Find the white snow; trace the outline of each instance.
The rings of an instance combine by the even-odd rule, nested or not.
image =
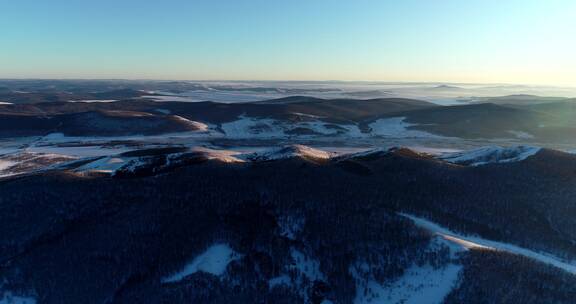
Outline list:
[[[278,121],[271,119],[263,119],[251,118],[243,116],[240,116],[238,120],[222,124],[221,127],[227,137],[232,138],[272,138],[285,137],[284,129],[280,126]]]
[[[294,262],[294,264],[290,267],[296,269],[305,276],[311,281],[318,280],[325,280],[325,276],[320,270],[320,262],[316,260],[293,248],[291,250],[291,256]]]
[[[4,292],[1,298],[0,299],[0,304],[36,304],[37,302],[35,298],[30,297],[16,296],[14,295],[10,292]]]
[[[280,216],[278,219],[279,234],[287,238],[292,240],[296,240],[297,235],[303,231],[306,220],[305,216]]]
[[[206,131],[209,129],[208,125],[205,124],[200,122],[194,121],[192,121],[183,117],[177,115],[173,115],[174,118],[191,126],[195,128],[199,131]]]
[[[378,136],[398,138],[440,138],[442,137],[427,132],[416,130],[411,130],[407,128],[418,125],[405,122],[406,117],[393,117],[391,118],[387,118],[379,119],[369,124],[371,130],[370,134],[374,136]]]
[[[244,158],[256,161],[262,161],[283,159],[295,157],[304,157],[316,159],[328,159],[331,157],[331,153],[306,146],[302,145],[292,145],[278,148],[274,148],[270,150],[259,152],[252,153],[247,155],[243,156]]]
[[[202,153],[207,159],[212,160],[216,160],[227,163],[237,163],[246,162],[242,159],[235,156],[241,153],[229,150],[218,150],[201,147],[196,147],[191,150],[193,151]]]
[[[155,111],[163,114],[167,115],[171,114],[171,111],[167,109],[155,109]]]
[[[277,286],[282,285],[291,286],[292,284],[291,278],[287,275],[280,275],[282,276],[275,277],[271,279],[268,281],[269,285],[269,289],[271,289]]]
[[[453,163],[474,166],[478,166],[496,163],[503,163],[520,162],[538,153],[542,149],[538,147],[526,146],[505,147],[495,146],[490,146],[468,151],[442,154],[439,158]]]
[[[17,162],[12,161],[0,160],[0,172],[1,172],[17,164]]]
[[[436,268],[428,264],[424,265],[418,265],[414,264],[405,270],[404,274],[393,282],[380,283],[374,279],[370,266],[367,262],[358,261],[350,266],[349,272],[355,278],[357,287],[354,303],[359,304],[401,303],[403,304],[438,303],[442,303],[444,299],[459,283],[459,275],[463,267],[461,264],[450,263],[440,268]],[[448,246],[452,258],[456,258],[458,253],[464,250],[460,247],[455,245],[439,237],[433,239],[430,244],[429,248],[433,253],[443,246]]]
[[[321,118],[320,116],[314,115],[303,113],[296,112],[292,112],[292,114],[303,117],[312,118]]]
[[[187,265],[180,271],[162,280],[165,283],[176,282],[181,280],[188,276],[197,272],[203,272],[212,274],[216,276],[220,276],[224,274],[229,263],[240,258],[242,256],[236,252],[227,244],[215,244],[210,247],[204,252],[192,260],[192,262]]]
[[[360,278],[356,269],[352,266],[351,273],[358,281],[357,293],[354,302],[356,304],[379,304],[383,303],[406,304],[418,304],[425,303],[429,304],[442,303],[444,299],[458,283],[459,274],[462,269],[462,265],[450,264],[443,268],[435,269],[429,265],[420,267],[415,265],[407,269],[402,277],[388,285],[383,285],[373,280],[364,281]]]
[[[405,147],[391,146],[393,147],[381,148],[371,149],[353,153],[340,155],[338,158],[340,160],[345,160],[354,158],[358,158],[370,156],[375,155],[386,155],[393,152],[399,150],[397,149],[402,149]],[[424,153],[426,152],[421,152],[414,149],[415,150],[411,150],[415,153]]]
[[[114,174],[118,170],[126,165],[131,159],[111,156],[107,156],[109,157],[104,157],[88,163],[75,169],[74,172],[98,172]]]
[[[564,270],[572,274],[576,274],[576,261],[566,261],[562,259],[546,253],[540,253],[532,250],[519,247],[515,245],[488,240],[475,236],[466,236],[451,231],[437,224],[425,219],[406,214],[400,214],[412,220],[417,225],[441,236],[445,239],[458,244],[464,248],[469,249],[476,249],[495,250],[502,251],[524,256],[546,264],[551,265]]]

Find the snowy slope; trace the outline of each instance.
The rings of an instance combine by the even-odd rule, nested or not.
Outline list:
[[[355,279],[357,283],[355,300],[354,298],[354,304],[418,304],[422,303],[433,304],[438,304],[443,303],[444,298],[459,284],[459,275],[463,268],[461,264],[450,263],[442,267],[435,267],[429,264],[423,265],[413,265],[404,271],[404,275],[392,282],[384,284],[378,282],[371,276],[370,267],[367,263],[356,263],[350,267],[350,273]],[[432,240],[430,247],[433,251],[443,245],[447,245],[451,252],[451,256],[454,257],[463,250],[461,247],[455,246],[441,238],[436,238]]]
[[[468,151],[442,154],[439,158],[453,163],[472,166],[479,166],[488,164],[518,162],[522,161],[538,153],[542,149],[538,147],[526,146],[505,147],[495,146],[490,146]]]
[[[284,159],[296,157],[302,157],[306,158],[315,159],[325,160],[331,158],[331,153],[317,149],[302,145],[292,145],[284,147],[276,148],[270,150],[248,154],[243,156],[243,158],[254,161],[264,161]]]
[[[220,276],[224,274],[229,263],[240,258],[242,256],[237,253],[227,244],[215,244],[211,246],[204,252],[196,257],[180,271],[162,280],[163,283],[179,282],[186,277],[197,272],[202,272],[209,273],[216,276]]]
[[[356,304],[382,304],[386,303],[395,304],[418,304],[422,303],[435,304],[440,304],[453,288],[457,287],[458,281],[458,275],[462,269],[462,265],[450,264],[447,267],[436,269],[429,265],[420,267],[415,265],[406,270],[403,276],[389,285],[382,285],[373,280],[366,282],[364,286],[359,286],[354,302]]]
[[[425,219],[406,214],[400,214],[412,220],[415,224],[440,236],[447,240],[455,243],[467,249],[475,249],[496,250],[503,251],[524,256],[556,267],[564,270],[572,274],[576,274],[576,261],[565,261],[559,258],[549,254],[537,252],[532,250],[519,247],[515,245],[488,240],[475,236],[466,236],[451,231],[437,224]]]
[[[51,168],[57,164],[76,159],[76,158],[64,155],[43,153],[23,152],[17,152],[4,155],[0,155],[0,177],[12,176],[22,174],[34,172],[45,169]]]
[[[201,132],[204,132],[209,130],[209,126],[203,123],[195,121],[193,121],[177,115],[173,115],[172,117],[176,118],[175,119],[185,123],[188,125],[189,125],[194,129]]]

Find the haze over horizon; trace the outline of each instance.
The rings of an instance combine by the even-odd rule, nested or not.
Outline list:
[[[256,0],[245,1],[171,0],[162,2],[122,1],[103,0],[96,2],[60,0],[48,2],[23,1],[3,3],[0,21],[0,42],[2,46],[0,78],[101,78],[193,80],[225,79],[230,80],[316,80],[429,82],[508,83],[576,86],[576,42],[570,37],[576,25],[576,3],[568,0],[538,1],[508,1],[504,3],[493,0],[472,3],[457,1],[430,2],[414,0],[399,2],[368,0],[351,2],[322,0],[312,2],[301,0],[286,2]]]

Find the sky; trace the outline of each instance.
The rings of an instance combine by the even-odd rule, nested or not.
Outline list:
[[[165,0],[161,1],[127,0],[0,0],[0,78],[118,78],[141,79],[238,80],[342,80],[520,83],[576,86],[576,1],[570,0],[393,0]]]

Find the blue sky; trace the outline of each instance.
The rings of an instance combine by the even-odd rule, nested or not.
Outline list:
[[[534,83],[576,85],[576,1],[568,0],[446,0],[440,1],[418,0],[387,1],[383,0],[266,0],[166,0],[162,1],[108,0],[17,0],[0,0],[0,77],[76,78],[151,78],[158,79],[359,80]]]

